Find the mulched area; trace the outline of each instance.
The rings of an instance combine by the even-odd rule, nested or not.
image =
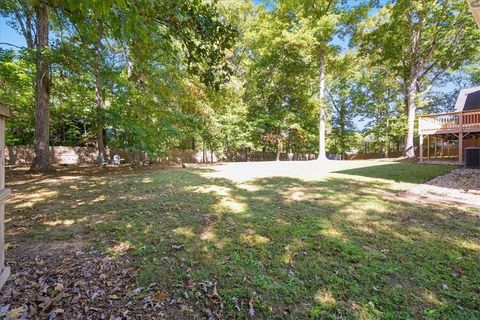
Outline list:
[[[441,187],[457,189],[462,190],[465,192],[469,192],[480,195],[480,169],[475,169],[457,168],[451,172],[441,176],[435,178],[426,183],[429,185]]]
[[[455,205],[463,205],[473,207],[480,208],[480,170],[476,169],[457,168],[449,173],[437,177],[423,184],[417,185],[406,192],[407,196],[421,197],[428,201],[434,200],[443,203]]]
[[[103,257],[94,251],[84,252],[80,250],[58,248],[47,252],[41,249],[37,254],[32,250],[18,250],[22,255],[7,255],[7,260],[12,269],[12,275],[3,289],[0,298],[0,311],[5,318],[20,319],[123,319],[134,318],[140,315],[148,317],[154,313],[158,307],[139,295],[141,290],[135,289],[133,275],[134,271],[131,267],[131,260],[127,258],[116,259],[108,257]]]
[[[109,257],[103,256],[94,250],[84,251],[74,246],[53,243],[50,249],[40,246],[15,250],[7,255],[7,261],[12,270],[12,275],[2,290],[0,297],[0,319],[107,319],[111,320],[134,319],[221,319],[223,315],[223,306],[216,283],[208,281],[197,283],[187,279],[176,285],[172,292],[166,292],[154,283],[144,286],[136,285],[135,277],[136,271],[134,258],[130,256]]]

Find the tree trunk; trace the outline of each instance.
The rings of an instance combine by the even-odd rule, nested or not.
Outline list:
[[[410,82],[408,88],[407,102],[408,118],[408,130],[405,142],[405,151],[404,149],[405,155],[409,158],[415,158],[414,147],[414,130],[416,110],[416,106],[415,102],[417,91],[416,82],[416,78],[413,78]]]
[[[386,113],[386,130],[387,128],[386,137],[384,154],[385,158],[388,158],[389,156],[389,148],[390,142],[389,137],[390,129],[389,125],[388,110]]]
[[[338,109],[339,115],[338,114],[339,121],[338,119],[339,125],[339,140],[338,142],[341,159],[342,160],[344,160],[344,155],[347,150],[346,135],[346,119],[347,107],[346,102],[344,97],[341,97],[340,104]]]
[[[319,151],[318,160],[326,160],[325,136],[325,132],[326,128],[325,119],[326,118],[325,113],[324,103],[325,83],[325,70],[326,68],[324,52],[320,49],[319,58],[320,71],[319,76],[319,96],[318,94],[320,104],[319,127]]]
[[[276,161],[280,161],[281,145],[280,139],[277,140],[276,155]]]
[[[419,75],[419,66],[421,66],[420,62],[422,57],[420,50],[421,40],[421,28],[423,20],[423,16],[419,17],[420,21],[418,23],[420,26],[417,32],[414,27],[415,23],[413,15],[408,12],[406,16],[409,23],[409,61],[410,71],[406,88],[406,103],[408,119],[408,129],[405,141],[404,152],[406,157],[411,158],[415,158],[414,145],[414,132],[416,109],[417,83]]]
[[[48,59],[45,55],[45,51],[48,47],[49,23],[48,8],[41,2],[37,2],[35,7],[36,17],[36,30],[37,34],[36,53],[36,81],[35,104],[35,143],[34,148],[35,152],[35,156],[30,169],[31,171],[40,172],[46,172],[55,170],[52,166],[49,151],[49,122],[50,90],[49,67]]]
[[[11,165],[16,165],[17,155],[14,149],[14,146],[8,146],[9,159],[8,163]]]
[[[100,49],[99,45],[97,45],[95,55],[95,97],[97,120],[97,140],[98,152],[104,155],[107,153],[105,153],[104,134],[103,135],[104,128],[104,101],[102,93],[102,87],[100,73],[100,66],[101,62]]]

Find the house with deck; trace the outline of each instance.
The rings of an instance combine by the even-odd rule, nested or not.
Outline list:
[[[457,99],[454,111],[445,113],[423,115],[419,116],[419,136],[420,140],[419,147],[420,162],[442,161],[453,162],[463,165],[465,157],[465,148],[475,146],[480,146],[480,86],[477,87],[461,90]]]

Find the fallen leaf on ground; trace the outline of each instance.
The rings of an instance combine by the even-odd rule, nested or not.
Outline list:
[[[7,312],[6,317],[8,319],[18,319],[22,316],[23,312],[23,306],[11,310]]]
[[[155,293],[152,297],[152,300],[155,302],[161,302],[165,300],[168,296],[168,294],[164,291],[160,292]]]

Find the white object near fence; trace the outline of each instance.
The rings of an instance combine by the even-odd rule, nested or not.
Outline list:
[[[10,268],[5,265],[5,228],[4,224],[5,218],[5,202],[10,194],[10,190],[5,188],[5,123],[6,119],[11,115],[10,109],[6,108],[0,101],[0,290],[7,280],[10,274]]]
[[[59,156],[59,160],[58,163],[62,165],[75,165],[79,163],[79,157],[78,155],[73,153],[74,154],[62,154]]]
[[[120,165],[121,163],[121,159],[120,155],[117,154],[113,156],[112,164],[115,165]]]

